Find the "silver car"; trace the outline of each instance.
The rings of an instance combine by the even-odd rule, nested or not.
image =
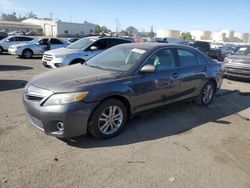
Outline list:
[[[80,63],[82,63],[88,60],[103,51],[113,46],[120,44],[127,43],[131,43],[132,41],[131,39],[116,37],[87,37],[82,39],[81,39],[71,44],[66,48],[61,48],[53,50],[48,51],[44,54],[42,59],[43,65],[44,67],[49,68],[56,68],[61,67],[66,65],[70,65]]]
[[[224,66],[224,77],[234,77],[245,78],[250,79],[250,46],[241,46],[243,47],[239,47],[234,54],[225,58],[224,61],[223,68]]]
[[[3,52],[8,51],[8,49],[11,45],[18,44],[26,42],[33,40],[33,38],[32,37],[22,36],[9,36],[11,37],[7,37],[1,40],[0,41],[0,55]]]
[[[53,49],[65,47],[69,46],[67,42],[60,39],[54,38],[49,38],[45,37],[43,38],[37,38],[29,42],[10,46],[8,50],[9,53],[15,55],[17,55],[23,58],[31,58],[35,55],[43,55],[44,52],[48,50]]]

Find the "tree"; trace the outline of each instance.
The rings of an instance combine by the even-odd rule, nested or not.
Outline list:
[[[131,26],[130,26],[125,30],[127,31],[129,35],[133,35],[137,33],[137,29],[135,27]]]
[[[14,12],[10,14],[2,13],[1,14],[1,21],[18,21],[16,14],[16,12]]]
[[[182,32],[184,33],[181,33],[180,39],[181,38],[184,40],[191,40],[192,39],[192,35],[188,32],[186,33]]]
[[[36,14],[32,11],[28,12],[26,14],[27,19],[28,18],[38,18]]]
[[[112,31],[105,26],[101,26],[97,25],[96,28],[96,34],[108,33]]]

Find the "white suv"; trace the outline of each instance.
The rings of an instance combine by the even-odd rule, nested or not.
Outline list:
[[[93,57],[99,53],[113,46],[120,44],[127,43],[131,43],[133,39],[129,39],[117,37],[87,37],[79,40],[71,44],[66,48],[61,48],[45,52],[42,59],[43,66],[47,68],[56,68],[61,67],[66,65],[70,65],[78,63],[82,63]]]
[[[32,37],[20,36],[9,36],[11,37],[7,37],[1,40],[0,41],[0,54],[5,51],[7,52],[9,47],[12,45],[22,43],[28,42],[34,39]]]

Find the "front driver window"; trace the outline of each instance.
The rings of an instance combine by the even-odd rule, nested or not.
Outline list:
[[[171,68],[175,68],[175,63],[173,54],[171,49],[162,49],[157,52],[152,56],[151,57],[146,64],[150,64],[155,66],[157,71],[171,69]]]

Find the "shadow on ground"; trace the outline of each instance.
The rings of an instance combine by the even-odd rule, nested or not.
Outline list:
[[[2,91],[13,90],[17,89],[22,88],[26,85],[27,81],[25,80],[0,80],[0,92]]]
[[[106,147],[121,145],[125,145],[135,143],[153,140],[158,139],[169,136],[176,135],[189,134],[191,131],[191,129],[209,122],[215,122],[219,126],[230,126],[231,122],[225,121],[220,119],[227,116],[238,113],[238,112],[250,107],[250,95],[240,95],[238,90],[221,90],[216,96],[212,104],[207,107],[200,107],[196,105],[191,102],[169,105],[159,110],[148,112],[143,113],[143,115],[138,116],[128,121],[120,135],[110,139],[101,141],[94,139],[91,135],[80,136],[75,138],[69,139],[63,139],[68,145],[81,148]]]
[[[11,71],[26,70],[30,70],[34,68],[28,66],[14,65],[0,65],[0,71]]]

